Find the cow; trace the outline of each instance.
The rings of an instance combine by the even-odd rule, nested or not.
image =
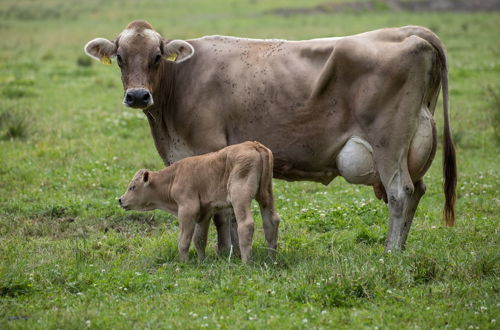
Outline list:
[[[452,226],[455,221],[456,159],[448,115],[448,64],[443,44],[433,32],[423,27],[413,26],[386,28],[350,36],[296,41],[253,39],[222,36],[209,36],[188,40],[173,40],[163,37],[145,20],[132,21],[114,40],[98,38],[87,43],[83,49],[88,55],[107,64],[115,58],[121,70],[125,106],[142,110],[147,117],[156,149],[166,165],[187,157],[213,151],[248,140],[257,140],[271,149],[274,155],[274,177],[286,180],[307,180],[327,184],[339,175],[349,182],[372,186],[376,196],[388,205],[389,223],[385,251],[403,249],[419,202],[426,189],[423,178],[435,156],[437,135],[433,117],[440,90],[443,94],[444,139],[443,154],[444,193],[445,197],[444,216],[446,225]],[[215,217],[217,231],[226,232],[227,222]]]
[[[277,246],[277,237],[280,218],[275,210],[272,189],[273,159],[272,152],[260,143],[247,141],[243,143],[229,146],[218,151],[202,155],[184,158],[158,172],[153,172],[146,169],[138,170],[124,195],[117,200],[123,209],[145,211],[160,209],[179,217],[180,230],[178,247],[180,260],[187,261],[189,248],[193,236],[199,260],[202,261],[205,257],[209,220],[216,210],[232,207],[236,217],[242,262],[248,263],[250,259],[254,225],[251,209],[251,200],[256,199],[260,207],[265,235],[269,249],[269,254],[273,259]]]

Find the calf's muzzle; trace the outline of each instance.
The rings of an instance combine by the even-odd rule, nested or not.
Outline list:
[[[142,88],[134,88],[132,89],[128,89],[125,94],[123,103],[129,107],[135,108],[139,108],[143,109],[153,105],[153,98],[151,94],[148,89]]]

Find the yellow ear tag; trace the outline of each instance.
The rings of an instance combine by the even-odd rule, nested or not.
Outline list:
[[[111,65],[112,63],[110,58],[106,55],[104,55],[101,59],[101,63],[108,65]]]
[[[175,62],[177,58],[178,55],[175,53],[173,53],[169,55],[166,59],[169,61]]]

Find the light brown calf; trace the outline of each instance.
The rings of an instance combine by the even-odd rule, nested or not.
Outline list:
[[[160,171],[154,172],[144,169],[137,171],[126,192],[118,201],[123,209],[145,211],[159,209],[169,212],[179,217],[180,231],[178,246],[181,261],[187,261],[190,243],[193,237],[199,260],[204,260],[210,218],[215,212],[225,208],[233,207],[238,226],[239,244],[242,260],[247,263],[250,259],[254,225],[251,210],[251,200],[256,199],[260,206],[263,222],[265,237],[268,243],[270,254],[273,258],[277,245],[278,226],[280,219],[275,210],[272,189],[273,156],[270,150],[258,142],[246,142],[230,146],[215,152],[183,159]]]

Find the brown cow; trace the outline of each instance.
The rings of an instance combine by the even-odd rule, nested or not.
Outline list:
[[[272,189],[272,179],[273,157],[271,151],[258,142],[246,142],[230,146],[215,152],[183,159],[160,171],[154,172],[143,169],[136,173],[126,192],[118,201],[124,209],[145,211],[159,209],[169,212],[179,217],[180,230],[179,241],[179,254],[181,261],[187,261],[189,248],[193,236],[199,260],[204,260],[210,218],[216,210],[232,207],[236,217],[241,255],[243,262],[249,262],[254,228],[251,210],[251,200],[256,199],[260,206],[265,236],[268,243],[270,256],[274,257],[277,246],[278,227],[280,219],[275,210]]]
[[[145,21],[134,21],[113,41],[100,38],[91,41],[84,47],[88,55],[105,62],[114,57],[120,65],[125,93],[124,102],[127,106],[142,109],[147,116],[156,148],[166,165],[183,158],[212,151],[247,140],[258,140],[272,150],[274,155],[274,176],[285,180],[310,180],[327,184],[337,176],[342,176],[349,182],[373,186],[377,196],[388,203],[390,221],[385,250],[403,248],[419,201],[425,191],[423,178],[436,153],[436,132],[433,116],[441,86],[443,90],[444,120],[444,163],[445,217],[447,225],[453,225],[456,178],[456,164],[448,117],[447,61],[443,45],[436,35],[426,28],[415,26],[382,29],[351,36],[300,41],[264,40],[217,36],[209,36],[186,41],[165,39]],[[225,232],[224,221],[220,221],[218,231]]]

